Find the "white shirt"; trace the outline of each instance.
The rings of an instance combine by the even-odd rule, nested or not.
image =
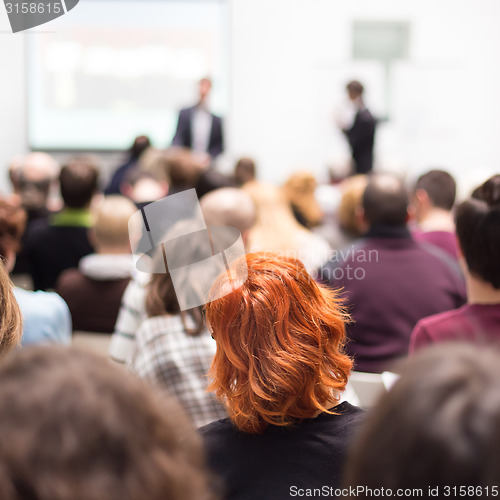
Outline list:
[[[192,150],[198,153],[204,153],[208,152],[213,117],[204,107],[199,106],[193,111],[192,120]]]

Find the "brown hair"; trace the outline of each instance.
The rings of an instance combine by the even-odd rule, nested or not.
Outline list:
[[[97,161],[93,156],[87,155],[72,158],[68,164],[62,167],[59,176],[61,195],[67,207],[79,209],[88,206],[97,190],[98,186],[98,175],[99,173]]]
[[[248,277],[239,287],[206,305],[206,320],[218,346],[210,371],[213,381],[209,387],[226,403],[231,419],[241,431],[261,434],[269,424],[287,426],[313,416],[318,412],[327,412],[332,401],[339,398],[333,391],[344,391],[353,362],[344,352],[346,315],[336,293],[317,284],[307,272],[301,261],[273,254],[255,253],[246,256]],[[221,296],[220,291],[232,284],[225,275],[213,287],[214,296]]]
[[[200,443],[194,429],[190,427],[180,409],[174,402],[157,400],[149,387],[123,370],[92,354],[63,347],[46,346],[23,349],[6,360],[0,367],[0,496],[4,500],[25,500],[29,498],[40,500],[117,500],[195,500],[212,498],[208,490]]]
[[[451,343],[447,342],[427,349],[418,354],[403,368],[401,377],[391,390],[381,398],[376,408],[372,410],[352,451],[346,472],[345,484],[354,488],[361,485],[368,489],[424,488],[424,498],[429,487],[439,487],[439,497],[443,497],[443,486],[490,486],[499,484],[500,442],[500,352],[491,346],[478,347],[471,344]],[[366,498],[371,495],[358,495],[357,498]]]
[[[317,181],[312,173],[305,171],[301,171],[294,174],[288,179],[284,186],[284,191],[287,198],[294,210],[298,212],[304,221],[306,227],[311,228],[320,224],[323,216],[320,206],[315,197],[315,190],[317,186]]]
[[[27,216],[25,211],[17,204],[10,200],[0,197],[0,256],[6,257],[9,252],[17,253],[20,249],[22,236],[25,230]]]

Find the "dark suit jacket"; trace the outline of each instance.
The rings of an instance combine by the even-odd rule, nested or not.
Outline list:
[[[183,109],[179,112],[179,116],[176,133],[172,141],[172,146],[180,146],[190,148],[192,148],[192,116],[197,106],[192,107]],[[223,142],[222,119],[212,114],[212,124],[208,146],[208,153],[213,159],[224,150]]]
[[[376,121],[371,114],[368,109],[364,108],[357,111],[353,124],[350,129],[344,130],[349,142],[351,148],[352,156],[355,166],[355,172],[358,174],[365,174],[371,171],[373,167],[373,152]]]

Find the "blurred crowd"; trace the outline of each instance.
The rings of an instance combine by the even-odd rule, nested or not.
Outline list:
[[[0,499],[25,499],[279,499],[294,496],[369,497],[369,490],[424,491],[421,496],[445,496],[445,488],[472,487],[475,496],[497,496],[500,425],[500,354],[496,351],[500,335],[500,174],[470,188],[469,198],[456,201],[456,180],[444,169],[433,169],[410,181],[385,173],[355,175],[321,184],[307,168],[294,173],[279,186],[261,182],[257,163],[251,158],[239,158],[230,175],[221,173],[193,151],[179,146],[156,150],[146,136],[138,136],[107,182],[103,181],[98,157],[78,154],[60,165],[47,153],[37,152],[14,158],[8,170],[13,193],[0,196],[0,300],[0,348],[5,355],[0,364]],[[212,287],[213,301],[184,311],[178,303],[172,270],[157,275],[137,272],[129,237],[129,218],[156,201],[194,188],[207,225],[236,227],[245,246],[247,277],[236,287],[222,274]],[[398,379],[369,410],[348,381],[352,372],[380,376],[391,371]],[[106,351],[91,353],[69,347],[81,334],[106,341]],[[196,247],[174,249],[193,261],[199,258]],[[152,258],[164,259],[160,248]]]

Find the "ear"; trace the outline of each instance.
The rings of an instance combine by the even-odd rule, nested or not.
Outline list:
[[[428,194],[425,190],[421,189],[417,189],[414,194],[414,196],[415,202],[421,205],[427,205],[429,202],[429,198]]]
[[[407,208],[406,224],[416,219],[416,208],[413,204],[409,204]]]

